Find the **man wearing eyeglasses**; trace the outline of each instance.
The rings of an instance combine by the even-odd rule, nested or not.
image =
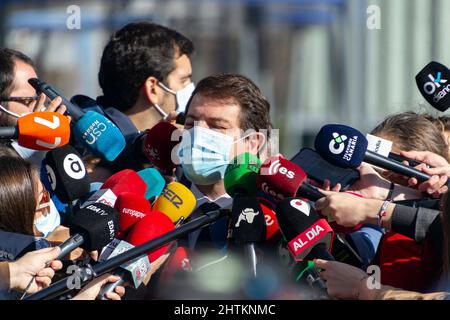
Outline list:
[[[19,117],[25,114],[36,111],[50,111],[64,114],[67,108],[61,104],[62,100],[58,97],[47,104],[45,95],[42,94],[38,96],[34,88],[28,83],[28,79],[37,77],[36,69],[32,60],[24,54],[18,51],[6,48],[0,48],[0,126],[15,126]],[[48,199],[48,201],[44,201],[46,213],[38,222],[36,226],[37,230],[44,236],[48,235],[60,225],[60,216],[53,202]],[[40,168],[42,160],[45,156],[45,152],[36,151],[19,146],[16,141],[6,141],[8,145],[9,148],[0,149],[0,155],[1,155],[13,149],[24,159],[28,160]],[[0,141],[3,145],[5,141]]]
[[[33,61],[26,55],[18,51],[7,48],[0,48],[0,126],[15,126],[19,117],[28,113],[39,111],[48,111],[57,112],[63,114],[66,112],[66,107],[60,103],[63,102],[59,96],[49,103],[46,102],[46,98],[44,94],[37,95],[35,89],[28,83],[28,79],[37,77],[36,68]],[[32,150],[20,146],[14,141],[10,144],[23,158],[29,160],[39,166],[46,153]]]
[[[66,112],[66,107],[61,104],[61,98],[55,98],[47,107],[45,104],[46,97],[42,94],[38,96],[34,88],[28,83],[28,79],[33,78],[37,78],[36,68],[32,60],[24,54],[18,51],[6,48],[0,48],[0,55],[0,126],[15,126],[17,122],[17,118],[27,113],[35,111],[54,111],[63,114]]]

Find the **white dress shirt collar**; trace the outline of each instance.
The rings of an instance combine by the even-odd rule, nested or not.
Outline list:
[[[199,190],[195,184],[191,184],[191,190],[195,197],[197,201],[195,209],[196,209],[205,203],[210,202],[217,204],[221,209],[231,207],[233,200],[230,196],[226,193],[213,200],[206,196]]]

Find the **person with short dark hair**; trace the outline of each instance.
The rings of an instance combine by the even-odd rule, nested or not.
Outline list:
[[[0,51],[0,104],[8,111],[20,115],[27,112],[30,112],[30,107],[35,104],[38,98],[33,87],[26,82],[30,78],[37,77],[35,65],[31,59],[21,52],[7,48],[2,48]],[[0,126],[14,126],[17,122],[16,118],[4,112],[0,112]]]
[[[15,126],[19,117],[28,113],[39,111],[46,111],[57,112],[63,114],[66,112],[66,107],[62,104],[62,100],[59,96],[47,104],[47,97],[42,93],[39,96],[36,91],[27,81],[31,78],[37,78],[37,72],[33,61],[23,53],[9,48],[0,48],[0,127]],[[24,159],[29,160],[36,165],[40,165],[46,153],[22,147],[14,139],[8,142],[19,154]]]
[[[194,51],[193,43],[187,38],[178,32],[160,25],[148,22],[131,23],[114,33],[105,47],[103,52],[98,77],[104,95],[98,100],[103,107],[114,107],[128,116],[140,132],[150,128],[174,111],[183,112],[194,87],[191,79],[192,71],[190,58]]]
[[[189,102],[186,117],[185,128],[189,134],[184,136],[179,149],[182,170],[185,177],[185,183],[190,186],[191,190],[197,199],[197,206],[189,218],[192,219],[202,214],[206,210],[210,211],[214,208],[230,208],[233,200],[226,192],[223,180],[226,168],[233,158],[238,155],[246,152],[259,156],[262,162],[266,159],[262,151],[266,146],[271,130],[269,111],[271,106],[260,90],[251,80],[244,76],[236,74],[217,74],[202,79],[197,85]],[[220,220],[204,230],[209,230],[225,243],[227,227],[225,222]],[[194,232],[188,235],[189,247],[194,250],[201,232]],[[209,156],[214,153],[213,157]]]
[[[17,118],[24,114],[35,111],[54,111],[63,114],[66,112],[66,107],[60,103],[63,101],[58,97],[52,101],[50,105],[45,106],[46,98],[44,94],[38,95],[35,90],[27,81],[31,78],[37,78],[36,68],[32,59],[27,56],[23,53],[9,48],[0,48],[0,103],[1,107],[0,114],[0,126],[15,126],[17,122]]]

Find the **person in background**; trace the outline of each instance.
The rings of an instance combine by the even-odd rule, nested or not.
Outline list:
[[[370,288],[368,282],[372,282],[368,274],[361,270],[350,265],[336,261],[330,261],[315,259],[314,266],[322,270],[319,276],[326,282],[328,294],[332,297],[340,299],[355,300],[450,300],[450,292],[436,292],[425,294],[401,289],[386,285],[380,284],[379,288]]]
[[[62,263],[56,259],[60,253],[60,249],[57,247],[52,248],[46,248],[27,253],[21,258],[15,261],[10,262],[6,261],[0,262],[0,291],[11,290],[24,291],[27,287],[30,281],[36,276],[33,281],[27,292],[31,294],[36,292],[50,285],[52,279],[55,274],[55,271],[62,269]],[[51,262],[47,267],[46,264],[49,260]]]
[[[59,247],[52,247],[30,252],[26,254],[21,258],[13,262],[0,262],[0,291],[7,291],[12,290],[22,292],[26,289],[28,294],[33,294],[49,286],[55,274],[55,272],[62,269],[62,265],[61,261],[55,260],[58,256],[60,252]],[[105,274],[96,278],[84,287],[72,300],[95,300],[103,286],[108,283],[117,281],[119,277],[109,274]],[[122,286],[117,286],[114,292],[107,292],[106,297],[111,300],[120,300],[126,289]],[[30,287],[27,286],[32,281]]]
[[[259,156],[261,161],[266,161],[265,151],[270,137],[270,104],[256,85],[249,79],[244,76],[236,74],[218,74],[202,79],[197,85],[188,106],[186,117],[185,129],[188,134],[187,139],[184,138],[179,148],[183,177],[179,180],[189,187],[197,199],[197,205],[189,219],[194,219],[205,212],[220,208],[227,208],[231,206],[233,200],[226,192],[223,181],[226,168],[232,159],[239,154],[247,152]],[[226,236],[227,230],[226,219],[222,219],[202,231],[194,232],[188,235],[189,248],[194,250],[198,242],[211,244],[207,236],[203,237],[206,233],[214,234],[216,240],[214,245],[217,249],[226,250]],[[214,152],[214,157],[209,156]]]
[[[430,223],[424,226],[427,217],[417,218],[417,214],[411,214],[415,208],[405,209],[410,211],[409,218],[404,209],[402,214],[399,209],[400,205],[390,204],[386,211],[386,215],[382,219],[383,226],[387,228],[396,228],[416,240],[426,237],[430,238],[435,247],[439,247],[442,257],[442,266],[440,274],[440,282],[437,288],[439,292],[434,292],[426,294],[401,289],[378,283],[378,288],[374,287],[373,280],[364,271],[336,261],[315,260],[315,266],[321,269],[321,278],[326,281],[328,292],[331,296],[342,299],[379,300],[437,300],[450,299],[450,198],[448,192],[444,197],[443,212],[435,214],[429,212],[427,216]],[[340,225],[351,226],[369,220],[376,220],[381,200],[356,199],[350,195],[327,192],[327,197],[320,200],[316,205],[325,214],[335,219]],[[423,222],[411,226],[407,222],[415,219]],[[354,211],[355,207],[360,209],[355,217]],[[384,283],[382,275],[378,275],[380,280]],[[372,281],[370,287],[368,281]]]
[[[0,230],[2,231],[38,237],[44,236],[37,228],[39,221],[49,214],[50,208],[50,200],[49,193],[45,189],[40,181],[37,169],[30,163],[17,156],[0,155],[0,195]],[[3,246],[6,241],[2,241]]]
[[[114,33],[103,50],[98,77],[99,83],[104,95],[99,99],[103,107],[114,107],[128,116],[139,131],[143,131],[152,127],[173,112],[184,112],[188,101],[194,89],[194,85],[192,81],[192,68],[190,58],[194,51],[193,43],[179,32],[160,25],[148,22],[139,22],[129,24]]]
[[[445,141],[436,126],[422,115],[412,112],[398,113],[387,117],[371,131],[371,134],[389,140],[393,142],[392,152],[399,154],[403,151],[429,151],[447,158],[447,147]],[[405,177],[385,170],[375,169],[369,165],[363,163],[359,169],[361,179],[350,188],[368,198],[387,200],[387,196],[394,201],[417,199],[423,198],[421,192],[425,192],[437,198],[447,190],[445,184],[447,178],[442,175],[433,175],[431,179],[419,184],[417,179]],[[349,235],[366,264],[370,264],[374,257],[384,231],[375,225],[370,224]],[[407,187],[415,185],[416,191]]]
[[[435,124],[424,116],[413,112],[405,112],[389,116],[372,130],[370,134],[389,140],[393,142],[392,152],[399,154],[402,151],[428,151],[438,155],[448,161],[448,147],[446,141],[440,131]],[[441,176],[434,176],[428,181],[421,184],[417,184],[417,180],[407,179],[406,177],[387,171],[383,171],[382,175],[388,179],[396,183],[408,186],[416,186],[418,190],[438,197],[448,190],[444,188],[445,182],[445,177]]]
[[[66,112],[66,107],[62,103],[60,96],[48,103],[44,94],[38,95],[34,88],[28,82],[29,79],[38,77],[34,62],[27,56],[23,53],[9,48],[0,48],[0,126],[4,127],[9,126],[15,126],[19,117],[25,114],[37,111],[46,111],[57,112],[63,114]],[[18,145],[17,142],[10,143],[16,151],[25,159],[32,161],[35,164],[39,166],[46,153],[25,148]]]
[[[35,90],[28,82],[29,79],[38,77],[35,65],[31,59],[23,53],[9,48],[0,48],[0,126],[15,126],[19,117],[28,113],[39,111],[46,111],[66,114],[66,107],[61,104],[62,100],[59,96],[50,102],[48,102],[44,94],[39,95]],[[60,224],[60,216],[53,200],[50,200],[50,212],[44,217],[40,219],[36,225],[38,231],[47,236]],[[19,145],[16,140],[6,141],[6,145],[13,149],[20,157],[33,163],[36,167],[40,168],[43,159],[44,159],[46,152],[28,149]],[[0,155],[7,150],[2,147]]]
[[[381,278],[383,283],[395,287],[418,292],[432,292],[441,290],[448,291],[448,279],[449,251],[448,236],[450,228],[449,217],[450,210],[448,196],[444,197],[440,200],[433,200],[438,206],[429,207],[430,200],[416,200],[417,204],[413,206],[409,203],[401,202],[393,203],[389,200],[378,198],[360,198],[349,194],[327,191],[323,191],[326,196],[316,202],[316,209],[333,219],[340,225],[349,227],[364,223],[374,224],[387,230],[378,249],[377,257],[372,264],[378,264],[381,269]],[[436,165],[444,160],[441,156],[427,152],[404,152],[407,157],[421,161],[427,164],[434,164],[435,168],[430,168],[430,174],[450,174],[450,164],[440,166]],[[381,184],[374,183],[371,188],[374,193],[376,189],[382,189]],[[382,190],[375,193],[383,194]]]
[[[437,117],[427,114],[423,114],[423,116],[435,125],[441,132],[444,138],[444,139],[448,146],[449,150],[449,154],[447,158],[449,158],[450,156],[450,117],[448,116],[441,116]]]
[[[195,87],[192,81],[192,74],[191,57],[194,52],[194,45],[187,37],[172,29],[151,22],[138,22],[128,24],[113,34],[103,50],[98,75],[99,84],[104,94],[95,100],[83,95],[77,95],[72,98],[72,102],[87,110],[91,109],[105,115],[121,130],[127,141],[127,147],[114,162],[101,161],[91,156],[87,158],[91,172],[89,176],[91,181],[104,181],[112,174],[126,168],[138,171],[148,165],[141,163],[136,155],[133,146],[136,141],[144,136],[146,130],[150,129],[160,121],[174,121],[177,113],[184,112],[188,101]]]

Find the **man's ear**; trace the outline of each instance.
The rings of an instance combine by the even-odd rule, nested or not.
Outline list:
[[[161,103],[161,99],[157,94],[157,86],[158,80],[153,76],[149,76],[145,81],[141,89],[146,101],[150,104],[152,105],[159,104]]]
[[[265,146],[267,141],[266,137],[263,133],[259,132],[254,132],[256,133],[251,134],[247,139],[248,152],[253,154],[258,155]]]

